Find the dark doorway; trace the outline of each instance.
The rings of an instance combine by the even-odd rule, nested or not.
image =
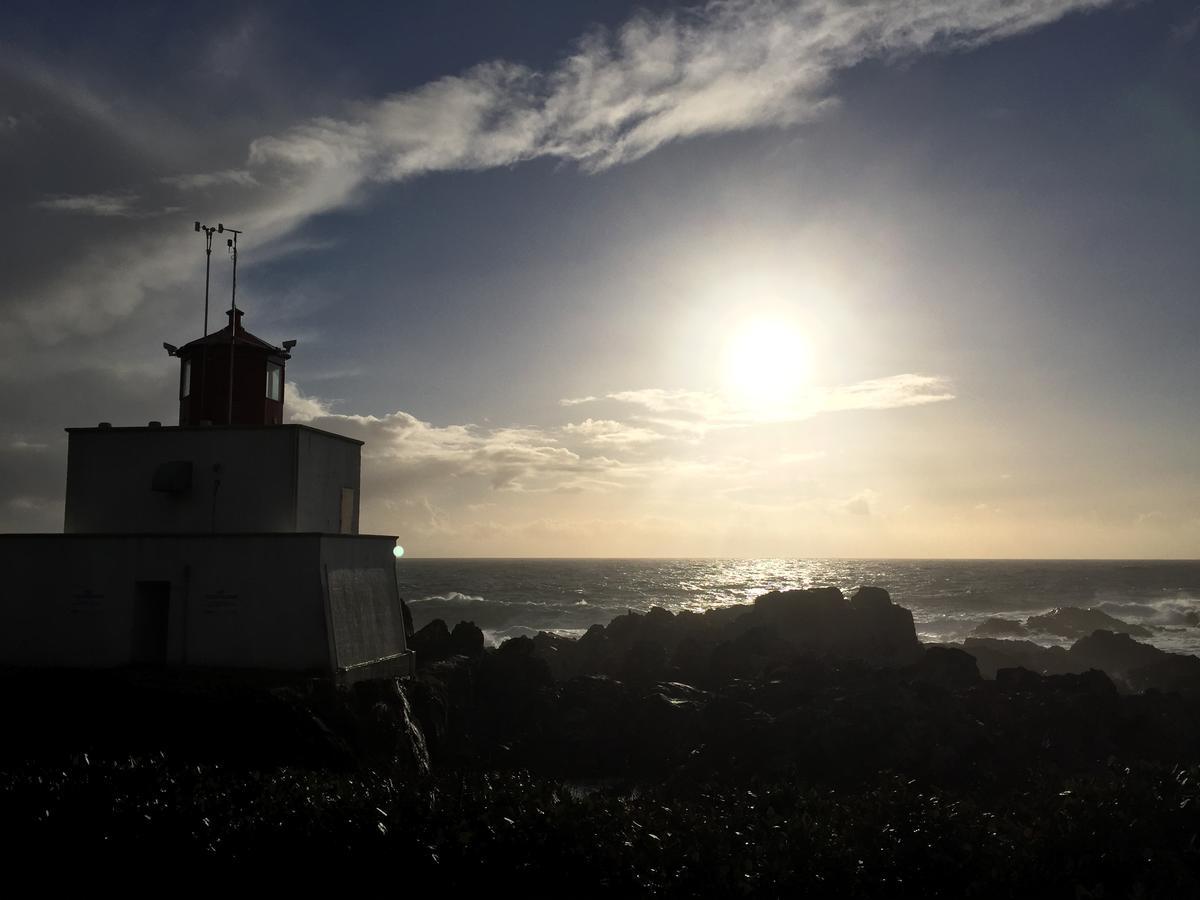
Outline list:
[[[138,665],[165,665],[167,661],[167,649],[170,601],[170,581],[140,581],[135,583],[132,636],[131,663]]]

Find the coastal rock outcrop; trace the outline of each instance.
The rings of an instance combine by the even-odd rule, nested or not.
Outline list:
[[[986,678],[995,678],[999,669],[1020,667],[1042,675],[1061,674],[1078,671],[1077,665],[1068,658],[1067,650],[1060,646],[1045,647],[1028,640],[1010,640],[995,638],[967,637],[962,648],[976,658],[981,675]]]
[[[1026,622],[1026,626],[1030,631],[1073,639],[1077,639],[1091,634],[1097,630],[1105,630],[1137,637],[1149,637],[1151,633],[1145,627],[1121,621],[1095,608],[1061,607],[1041,615],[1029,617]]]
[[[801,654],[866,660],[879,665],[907,665],[921,659],[924,652],[915,631],[911,612],[893,603],[887,591],[877,587],[862,587],[848,600],[836,586],[804,590],[772,591],[757,598],[752,605],[729,606],[700,614],[686,611],[675,614],[654,606],[645,614],[632,612],[616,617],[606,626],[594,625],[577,641],[542,632],[532,639],[532,654],[544,662],[556,681],[596,673],[643,686],[669,680],[707,686],[734,678],[754,677]]]
[[[971,632],[971,636],[983,638],[1022,638],[1028,636],[1028,629],[1018,621],[995,617],[991,617],[975,627]]]
[[[1132,669],[1148,666],[1161,661],[1170,654],[1148,644],[1137,642],[1128,633],[1116,633],[1105,630],[1097,630],[1091,634],[1078,640],[1068,651],[1068,656],[1072,663],[1083,669],[1092,668],[1102,670],[1111,674],[1122,674]]]
[[[445,621],[441,619],[434,619],[415,632],[409,640],[409,648],[415,652],[419,666],[442,660],[451,655],[451,633]]]

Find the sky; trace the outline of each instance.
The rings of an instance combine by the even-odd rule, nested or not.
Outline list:
[[[1198,558],[1200,550],[1200,4],[1090,0],[733,0],[707,4],[440,0],[426,3],[6,4],[0,14],[0,154],[5,276],[0,285],[0,530],[61,531],[67,426],[177,422],[178,370],[161,343],[184,344],[202,333],[204,250],[194,219],[243,228],[237,290],[247,329],[272,342],[299,341],[287,371],[289,420],[363,439],[362,530],[396,535],[411,556],[1032,557]],[[213,252],[214,310],[227,306],[230,260]]]

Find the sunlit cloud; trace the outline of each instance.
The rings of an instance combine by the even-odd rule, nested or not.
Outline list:
[[[850,410],[879,410],[917,406],[956,399],[948,379],[940,376],[906,373],[864,381],[841,387],[811,390],[807,396],[772,409],[737,403],[715,393],[689,390],[644,389],[613,392],[605,395],[562,399],[559,404],[570,407],[607,400],[635,407],[634,418],[639,422],[650,423],[668,430],[701,434],[716,428],[747,427],[759,424],[806,420],[818,414]],[[603,426],[584,424],[574,427],[596,429]]]
[[[956,397],[950,390],[948,380],[943,377],[908,373],[869,380],[825,392],[821,406],[822,411],[831,411],[867,409],[878,410],[915,406],[952,400]]]
[[[589,444],[624,446],[648,443],[662,439],[663,435],[659,432],[652,429],[604,419],[600,420],[589,418],[580,423],[569,423],[562,428],[567,434],[576,435]]]

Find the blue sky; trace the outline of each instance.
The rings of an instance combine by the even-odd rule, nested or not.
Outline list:
[[[1191,2],[737,2],[719,4],[491,3],[81,7],[8,4],[0,17],[0,138],[8,277],[0,293],[0,522],[11,531],[60,528],[65,425],[175,419],[175,371],[160,342],[184,343],[200,331],[203,250],[191,220],[223,220],[246,228],[239,291],[252,332],[301,342],[288,371],[292,419],[365,439],[364,524],[425,555],[1196,556],[1200,545],[1200,483],[1194,459],[1200,433],[1200,253],[1200,7]]]

